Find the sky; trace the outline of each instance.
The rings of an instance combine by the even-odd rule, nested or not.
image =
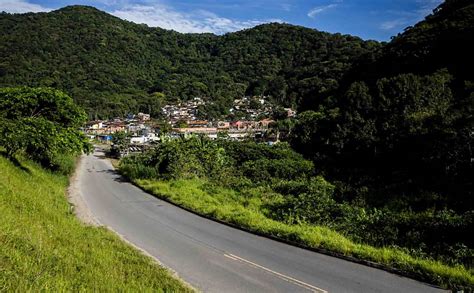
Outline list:
[[[274,22],[290,23],[333,33],[351,34],[366,39],[371,39],[381,41],[389,41],[391,37],[401,32],[407,27],[420,21],[442,2],[442,0],[174,0],[21,0],[0,0],[0,11],[15,13],[38,12],[45,12],[57,9],[69,5],[90,5],[126,20],[186,33],[209,32],[219,34],[236,31],[255,26],[263,23]]]

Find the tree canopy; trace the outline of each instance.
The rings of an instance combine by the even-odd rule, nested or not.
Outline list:
[[[67,155],[74,155],[90,149],[89,143],[79,129],[85,121],[86,117],[84,111],[77,106],[69,96],[57,90],[49,88],[32,88],[23,87],[19,88],[0,88],[0,146],[4,148],[8,157],[12,157],[17,153],[22,152],[45,166],[53,169],[60,168],[62,156]]]
[[[474,169],[472,163],[474,156],[472,151],[474,123],[474,74],[472,70],[474,46],[474,5],[472,1],[450,0],[444,2],[424,20],[395,37],[392,41],[378,50],[361,57],[340,81],[340,86],[312,105],[309,112],[301,114],[293,132],[292,143],[293,147],[315,161],[315,165],[332,180],[341,181],[341,196],[353,198],[359,196],[379,205],[384,205],[395,200],[413,208],[450,208],[464,211],[472,209]]]
[[[280,105],[299,106],[301,97],[313,89],[323,92],[337,87],[338,81],[356,58],[380,46],[376,41],[364,41],[350,35],[332,34],[293,25],[272,23],[234,33],[218,36],[211,34],[183,34],[158,28],[153,28],[128,22],[88,6],[69,6],[49,13],[6,14],[0,12],[0,86],[50,86],[63,90],[72,96],[78,104],[84,107],[91,118],[118,116],[131,112],[143,111],[158,116],[161,103],[165,100],[184,100],[197,96],[204,97],[219,105],[218,113],[228,109],[231,101],[244,95],[269,95]]]

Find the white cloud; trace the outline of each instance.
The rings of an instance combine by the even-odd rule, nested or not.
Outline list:
[[[261,24],[271,22],[283,22],[282,20],[276,19],[250,20],[239,20],[222,17],[208,11],[202,10],[197,10],[187,13],[177,11],[173,7],[158,3],[150,4],[151,1],[146,4],[133,4],[126,0],[99,0],[102,4],[121,7],[108,12],[118,17],[137,23],[143,23],[153,27],[160,27],[165,29],[169,29],[184,33],[201,33],[206,32],[218,34],[245,29]],[[51,11],[52,9],[36,4],[30,3],[24,0],[0,0],[0,11],[12,13],[41,12]]]
[[[263,23],[272,22],[283,22],[277,19],[259,20],[237,20],[221,17],[211,12],[203,10],[199,10],[188,13],[184,13],[177,11],[171,7],[160,4],[154,4],[152,5],[127,5],[122,8],[111,12],[115,16],[137,23],[143,23],[153,27],[159,27],[173,30],[184,33],[199,33],[206,32],[218,34],[240,30],[258,25]]]
[[[428,15],[431,14],[432,10],[442,3],[442,0],[416,0],[417,5],[416,9],[410,11],[396,10],[389,10],[385,12],[396,17],[396,18],[382,22],[379,27],[380,29],[385,30],[393,30],[402,28],[411,24],[416,23],[421,20]]]
[[[433,9],[440,5],[443,1],[444,0],[418,0],[416,1],[420,7],[416,12],[417,13],[421,16],[424,17],[432,13]]]
[[[136,23],[144,23],[150,26],[178,30],[176,31],[197,32],[202,31],[205,27],[199,27],[196,23],[179,13],[161,5],[148,6],[144,5],[128,5],[110,13],[116,16]]]
[[[2,11],[10,13],[16,13],[37,12],[45,12],[53,10],[51,9],[37,4],[33,4],[22,0],[0,0],[0,11]]]
[[[384,30],[391,30],[395,28],[397,28],[407,24],[410,23],[407,19],[401,18],[402,19],[397,19],[383,22],[382,24],[381,22],[380,28]]]
[[[211,12],[203,10],[198,10],[191,13],[184,13],[177,11],[171,7],[160,4],[152,5],[129,5],[111,12],[115,16],[137,23],[143,23],[153,27],[160,27],[166,29],[171,29],[183,33],[201,33],[205,32],[219,34],[240,30],[268,22],[283,22],[278,19],[256,20],[237,20],[221,17]]]
[[[329,9],[337,7],[339,4],[334,3],[326,5],[320,6],[318,6],[313,8],[307,13],[308,17],[314,18],[316,15],[321,13]],[[337,3],[342,2],[340,1],[336,1]]]

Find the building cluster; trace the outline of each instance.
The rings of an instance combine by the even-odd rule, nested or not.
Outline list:
[[[84,133],[91,139],[106,142],[111,142],[113,134],[120,132],[127,133],[130,138],[130,143],[135,144],[144,144],[159,140],[157,133],[157,130],[150,121],[150,114],[139,113],[136,115],[131,115],[126,118],[117,118],[109,120],[97,120],[88,122],[83,129]]]
[[[266,134],[274,120],[263,117],[269,117],[272,115],[273,107],[264,97],[243,97],[234,100],[232,106],[229,110],[230,115],[221,120],[211,121],[199,119],[199,107],[207,104],[200,98],[195,98],[192,100],[174,105],[165,105],[162,110],[164,116],[172,128],[173,135],[205,135],[212,139],[222,136],[237,140],[247,138],[268,137]]]
[[[190,135],[205,135],[212,139],[219,137],[219,136],[237,140],[248,138],[264,138],[271,125],[274,121],[271,119],[264,119],[257,121],[251,121],[241,120],[229,122],[227,121],[221,121],[211,122],[204,120],[188,121],[186,127],[174,128],[173,129],[174,134]]]
[[[166,105],[161,109],[164,117],[171,125],[175,125],[181,121],[193,121],[198,120],[198,107],[206,104],[201,98],[194,98],[194,99],[182,103],[174,104],[170,104]]]
[[[142,149],[159,140],[164,136],[171,138],[201,135],[214,139],[219,137],[236,140],[247,139],[256,139],[270,143],[278,140],[278,136],[269,130],[275,121],[266,117],[270,117],[273,109],[270,103],[266,102],[265,98],[245,97],[239,99],[235,99],[232,107],[228,112],[233,113],[224,119],[216,121],[211,121],[200,119],[198,113],[199,107],[206,104],[200,97],[186,102],[173,105],[166,105],[161,109],[166,122],[158,124],[152,120],[149,114],[140,113],[123,118],[117,118],[109,120],[89,121],[84,128],[84,132],[92,139],[110,143],[114,133],[123,132],[127,134],[127,141],[130,145],[130,149]],[[285,109],[289,118],[297,113],[290,109]]]
[[[240,117],[244,117],[250,120],[254,120],[261,116],[271,116],[273,110],[273,106],[266,99],[266,97],[242,97],[244,98],[234,100],[232,108],[229,109],[229,112],[236,116]]]
[[[274,111],[274,107],[265,96],[261,97],[250,97],[246,96],[239,99],[234,99],[231,108],[229,108],[229,115],[222,119],[229,122],[234,121],[241,120],[254,122],[260,120],[264,117],[271,117]],[[161,108],[163,116],[169,123],[173,127],[180,127],[184,122],[189,125],[201,123],[199,113],[200,107],[206,105],[206,102],[201,98],[195,98],[185,102],[173,104],[167,104]],[[285,108],[289,117],[296,115],[296,112],[290,108]],[[206,125],[200,125],[201,128]]]

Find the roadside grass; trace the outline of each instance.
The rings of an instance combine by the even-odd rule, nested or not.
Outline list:
[[[137,179],[134,183],[156,196],[188,209],[192,210],[199,214],[214,218],[260,234],[268,235],[298,244],[308,248],[321,249],[360,260],[374,262],[388,268],[396,269],[411,277],[437,285],[444,288],[463,290],[467,292],[472,292],[474,287],[474,278],[473,273],[462,266],[449,266],[435,260],[416,258],[400,250],[393,248],[378,248],[363,244],[355,243],[342,235],[326,227],[303,224],[291,225],[273,220],[265,216],[264,198],[273,196],[257,189],[252,191],[256,196],[240,195],[237,191],[213,185],[202,179],[172,180],[167,181],[157,180]]]
[[[87,226],[79,222],[74,215],[65,195],[68,182],[67,176],[44,170],[37,164],[21,159],[22,169],[0,155],[0,292],[11,291],[85,291],[108,292],[112,291],[139,292],[145,291],[164,292],[191,292],[192,290],[151,259],[125,243],[107,229]]]

